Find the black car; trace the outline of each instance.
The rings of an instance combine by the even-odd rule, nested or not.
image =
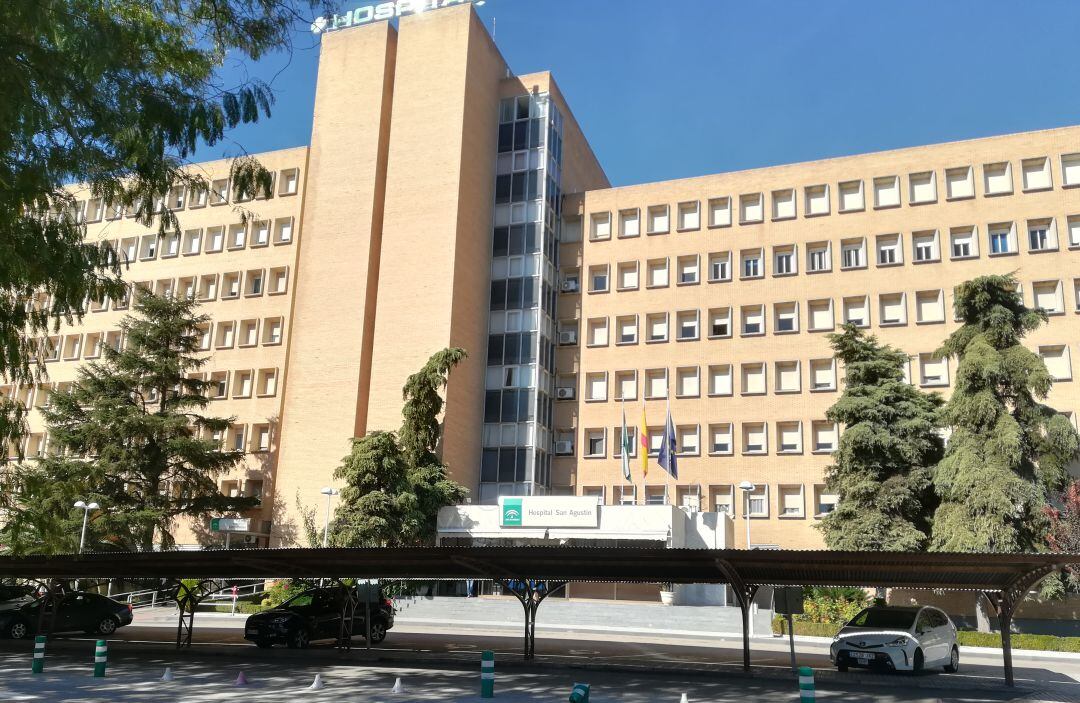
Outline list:
[[[303,591],[276,607],[251,615],[245,623],[245,639],[252,641],[261,648],[267,648],[275,644],[285,644],[291,648],[306,648],[313,640],[337,639],[340,633],[342,609],[347,595],[345,589],[340,588],[316,588]],[[370,605],[371,617],[371,644],[377,644],[384,640],[388,631],[394,625],[394,608],[390,600],[381,597]],[[366,634],[365,617],[365,605],[362,601],[357,604],[354,615],[352,631],[353,635],[362,637]]]
[[[42,628],[53,633],[84,632],[91,634],[110,635],[119,627],[132,623],[131,606],[97,594],[85,592],[71,592],[57,596],[60,598],[55,622],[51,622],[54,616],[53,599],[46,597],[39,598],[17,608],[0,612],[0,635],[14,639],[20,639],[36,633],[40,617]]]

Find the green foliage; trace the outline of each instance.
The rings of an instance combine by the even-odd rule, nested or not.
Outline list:
[[[796,621],[814,623],[827,623],[835,628],[848,622],[868,605],[869,597],[864,590],[856,588],[818,588],[804,589],[804,613],[793,616]]]
[[[209,383],[196,374],[208,359],[198,353],[198,327],[210,319],[195,313],[195,302],[140,293],[134,304],[134,312],[120,324],[128,342],[122,351],[103,346],[101,360],[82,365],[70,389],[53,392],[49,407],[42,408],[55,452],[20,470],[4,487],[12,514],[2,536],[13,552],[70,552],[76,548],[83,512],[71,506],[76,499],[98,502],[103,508],[93,514],[87,540],[97,548],[151,550],[157,541],[164,549],[172,546],[171,527],[179,516],[199,517],[245,510],[257,505],[257,499],[222,496],[215,478],[241,462],[244,452],[223,450],[214,433],[224,433],[233,419],[209,417],[200,412],[208,406]]]
[[[226,59],[258,58],[268,51],[289,49],[295,20],[317,0],[12,0],[0,3],[0,205],[0,377],[14,383],[30,383],[45,370],[35,358],[39,338],[61,322],[81,318],[86,300],[122,297],[121,265],[111,249],[84,242],[85,228],[72,209],[76,199],[63,188],[68,183],[84,184],[79,198],[96,197],[136,212],[139,223],[150,227],[156,218],[159,232],[176,231],[178,221],[167,205],[157,214],[154,206],[176,185],[208,189],[204,175],[183,170],[198,147],[219,145],[232,128],[270,114],[273,95],[268,85],[250,79],[225,85],[217,74]],[[231,162],[234,193],[269,189],[272,175],[252,158],[243,156]],[[0,441],[21,433],[25,428],[9,402],[0,407]]]
[[[1046,312],[1025,307],[1012,276],[988,275],[967,282],[956,287],[955,312],[965,323],[948,337],[938,353],[956,360],[956,385],[944,411],[945,424],[953,429],[945,455],[934,472],[934,486],[942,502],[935,514],[931,548],[940,551],[981,551],[1012,552],[1033,551],[1043,546],[1049,523],[1044,510],[1054,493],[1064,488],[1068,476],[1066,467],[1077,455],[1080,439],[1067,418],[1043,403],[1053,383],[1041,357],[1021,345],[1021,340],[1046,320]]]
[[[463,349],[451,348],[436,353],[419,372],[409,377],[404,388],[403,424],[399,433],[373,432],[353,441],[352,451],[335,471],[335,478],[344,482],[333,525],[333,543],[342,546],[405,546],[430,543],[434,538],[437,513],[441,507],[462,502],[467,495],[466,489],[448,478],[446,467],[439,462],[436,451],[441,434],[439,419],[443,404],[439,391],[446,386],[449,371],[467,355]]]
[[[321,546],[321,540],[316,523],[315,512],[315,508],[307,506],[301,499],[299,490],[297,490],[295,500],[298,513],[301,519],[301,525],[308,547],[314,548]]]
[[[943,455],[943,443],[937,431],[942,400],[935,394],[926,394],[904,380],[903,368],[908,359],[903,352],[881,343],[847,323],[842,333],[828,336],[836,357],[843,365],[846,375],[845,392],[827,412],[828,419],[845,427],[834,456],[835,462],[825,470],[828,489],[839,496],[838,505],[817,525],[830,549],[914,551],[923,548],[929,539],[934,500],[931,488],[931,469]]]
[[[287,600],[309,588],[301,583],[295,582],[289,579],[282,579],[274,582],[264,591],[264,595],[259,604],[264,607],[276,607]]]
[[[1014,634],[1010,637],[1013,650],[1057,651],[1062,652],[1080,652],[1080,637],[1062,637],[1049,635],[1021,634]],[[965,631],[959,631],[957,635],[958,645],[997,648],[1002,648],[1000,633]],[[833,638],[839,630],[839,624],[800,621],[796,619],[794,623],[795,635]],[[786,622],[782,616],[775,616],[772,621],[772,630],[774,634],[786,634]]]

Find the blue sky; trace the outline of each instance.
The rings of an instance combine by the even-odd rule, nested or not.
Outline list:
[[[1076,59],[1080,2],[1066,0],[1019,3],[994,0],[951,0],[890,2],[835,0],[754,2],[718,0],[488,0],[478,11],[490,30],[494,19],[498,45],[516,74],[551,69],[613,184],[623,185],[1080,123],[1080,73]],[[305,28],[298,28],[293,55],[272,54],[255,65],[226,67],[226,78],[245,72],[271,82],[278,99],[271,119],[235,131],[206,157],[305,145],[309,142],[319,44]],[[368,4],[357,0],[345,7]]]

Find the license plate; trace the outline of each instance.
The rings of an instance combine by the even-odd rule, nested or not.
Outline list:
[[[850,655],[854,658],[860,660],[867,661],[871,660],[875,657],[872,653],[864,652],[852,652]]]
[[[256,628],[247,628],[245,632],[247,634],[256,634],[258,633],[258,629]]]

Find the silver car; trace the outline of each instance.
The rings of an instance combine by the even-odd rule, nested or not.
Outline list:
[[[841,672],[852,666],[881,668],[891,670],[918,671],[928,668],[940,666],[948,673],[957,672],[959,663],[956,628],[945,612],[933,607],[870,607],[861,611],[835,636],[830,648],[830,659]]]

